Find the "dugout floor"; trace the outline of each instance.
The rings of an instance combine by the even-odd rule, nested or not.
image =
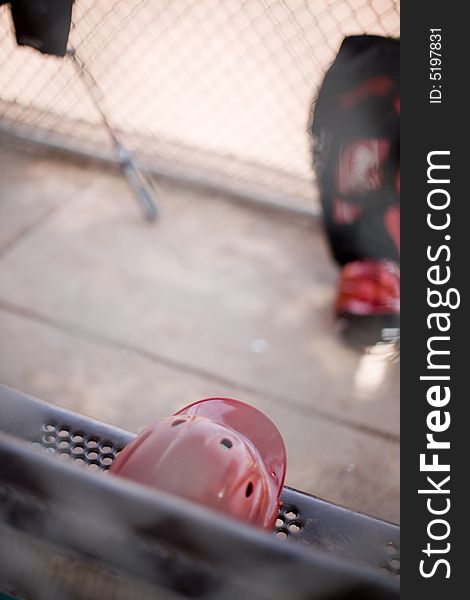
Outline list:
[[[399,366],[376,354],[361,355],[343,345],[335,333],[331,310],[337,271],[329,256],[321,230],[310,222],[231,202],[225,198],[161,184],[157,193],[162,218],[155,224],[145,223],[126,183],[119,174],[107,170],[0,146],[0,381],[9,386],[136,432],[148,423],[202,397],[224,395],[251,402],[269,414],[284,434],[288,453],[287,484],[325,498],[392,521],[399,521]]]

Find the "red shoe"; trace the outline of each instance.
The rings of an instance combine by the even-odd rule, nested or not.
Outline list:
[[[344,266],[341,273],[335,310],[337,315],[341,320],[344,335],[348,341],[356,345],[367,346],[382,341],[395,341],[399,340],[400,314],[400,268],[396,263],[386,260],[375,260],[368,259],[349,263]]]

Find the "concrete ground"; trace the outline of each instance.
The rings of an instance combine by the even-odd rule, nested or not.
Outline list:
[[[399,518],[399,367],[376,353],[362,355],[344,346],[336,334],[331,312],[337,274],[320,230],[308,223],[175,186],[160,185],[157,194],[162,217],[155,225],[144,222],[126,183],[119,174],[0,146],[0,382],[41,398],[136,432],[148,423],[204,396],[234,396],[262,408],[277,424],[286,440],[288,455],[287,484],[344,505],[397,522]]]

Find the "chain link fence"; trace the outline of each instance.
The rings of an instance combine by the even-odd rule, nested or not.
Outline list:
[[[150,171],[186,181],[197,181],[230,191],[237,185],[248,196],[262,193],[268,198],[282,196],[286,202],[311,204],[314,196],[308,130],[312,99],[344,36],[363,33],[399,36],[399,5],[397,0],[99,0],[76,0],[69,42],[98,85],[102,107],[112,125]],[[0,130],[95,157],[110,158],[114,152],[106,131],[71,59],[44,56],[29,48],[16,46],[8,9],[0,8]]]

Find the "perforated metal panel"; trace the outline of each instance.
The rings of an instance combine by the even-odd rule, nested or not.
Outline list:
[[[108,470],[121,447],[116,448],[113,441],[108,439],[103,439],[95,435],[91,435],[87,432],[73,427],[70,423],[66,424],[49,421],[43,425],[42,431],[38,432],[37,440],[32,441],[32,446],[48,453],[57,455],[60,460],[72,460],[74,464],[86,466],[90,469],[104,472]]]

